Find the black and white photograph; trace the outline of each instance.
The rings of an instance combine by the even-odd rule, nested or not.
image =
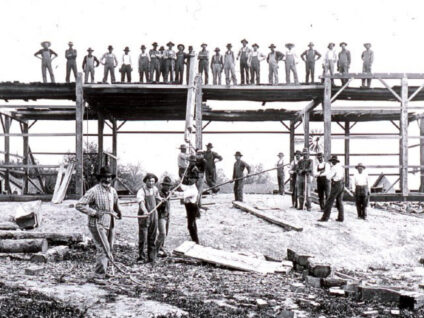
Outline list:
[[[225,1],[221,0],[143,1],[85,0],[2,0],[0,4],[3,49],[0,56],[0,318],[116,318],[330,318],[389,317],[424,318],[424,47],[419,36],[424,29],[424,2],[418,0],[294,1],[270,0]]]

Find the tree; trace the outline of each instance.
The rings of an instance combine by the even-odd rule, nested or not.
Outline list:
[[[142,187],[143,183],[143,178],[146,172],[145,172],[140,163],[135,164],[118,165],[118,176],[123,182],[131,191],[135,193]]]
[[[245,179],[245,184],[267,184],[271,182],[270,180],[270,176],[268,172],[253,176]],[[262,163],[258,163],[260,164],[251,165],[251,171],[252,175],[254,173],[260,172],[264,170],[263,164]]]

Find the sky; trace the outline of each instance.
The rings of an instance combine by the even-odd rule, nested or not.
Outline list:
[[[81,1],[22,0],[18,1],[2,0],[0,6],[2,17],[0,24],[4,49],[0,51],[1,70],[0,81],[14,81],[29,82],[41,80],[40,61],[32,56],[39,49],[41,40],[52,41],[52,47],[60,56],[53,63],[57,81],[65,81],[65,60],[64,55],[68,41],[73,41],[78,53],[78,68],[87,48],[92,46],[95,55],[100,56],[105,52],[108,45],[113,45],[119,58],[124,47],[129,46],[134,60],[138,54],[140,45],[145,44],[148,48],[154,40],[163,45],[169,41],[191,45],[197,50],[202,42],[207,42],[210,52],[217,46],[223,49],[227,43],[232,43],[235,51],[240,47],[240,40],[245,38],[260,45],[260,51],[267,53],[269,44],[274,43],[278,49],[284,51],[284,43],[294,42],[299,55],[312,40],[317,50],[324,54],[328,42],[347,42],[352,55],[351,72],[361,72],[360,56],[364,42],[371,42],[375,53],[374,72],[424,72],[422,42],[417,35],[424,28],[423,1],[369,1],[358,0],[353,2],[331,1],[267,1],[263,0],[227,1],[217,0],[161,1],[109,1],[103,0]],[[119,135],[118,155],[122,163],[141,163],[145,169],[161,175],[163,171],[176,172],[177,146],[183,142],[183,135]],[[282,151],[289,155],[288,135],[204,135],[204,143],[211,142],[215,145],[215,150],[224,156],[224,161],[218,165],[230,176],[235,151],[242,151],[245,160],[254,164],[262,163],[266,168],[275,165],[278,152]],[[74,151],[74,138],[33,138],[29,140],[33,151],[47,151],[52,148],[56,151]],[[241,129],[276,130],[283,129],[280,123],[212,123],[207,129],[214,130],[234,130]],[[134,122],[125,125],[125,130],[135,129],[184,130],[184,122]],[[354,140],[352,144],[352,151],[383,151],[389,147],[398,148],[397,141],[392,140],[376,143]],[[39,122],[32,128],[32,132],[73,132],[73,122]],[[385,132],[395,132],[394,127],[387,123],[377,124],[358,124],[354,131],[359,133],[371,130]],[[211,102],[207,105],[213,108],[257,108],[262,106],[252,103],[217,103]],[[351,162],[368,160],[365,164],[375,164],[384,160],[388,164],[397,164],[397,158],[363,158],[353,157]],[[59,162],[62,157],[40,156],[39,161],[47,164]],[[418,148],[412,148],[410,158],[410,164],[418,164]],[[21,152],[21,137],[12,141],[12,152]],[[267,78],[267,64],[263,61],[261,78],[264,83]],[[300,80],[304,79],[304,66],[299,62],[298,69]],[[342,141],[333,141],[333,150],[341,151]],[[278,106],[301,109],[305,103]],[[96,122],[89,122],[88,127],[90,132],[96,132]],[[417,126],[414,122],[410,129],[410,134],[417,134]],[[284,80],[283,67],[280,65],[280,81]],[[102,69],[98,68],[96,77],[100,81]],[[322,129],[322,124],[313,124],[312,128]],[[333,132],[341,132],[337,125],[333,125]],[[106,149],[111,140],[105,139]],[[52,101],[40,101],[46,105]]]

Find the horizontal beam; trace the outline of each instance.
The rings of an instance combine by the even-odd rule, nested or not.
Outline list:
[[[58,136],[63,137],[72,137],[76,135],[75,133],[2,133],[1,132],[0,137],[54,137]]]
[[[0,105],[0,110],[1,108],[10,109],[14,109],[16,108],[21,109],[25,108],[23,109],[74,109],[76,108],[75,105],[21,105],[23,104],[17,105],[13,105],[7,104],[9,105]]]
[[[0,168],[38,168],[58,168],[61,166],[59,165],[46,165],[38,164],[40,165],[30,164],[26,165],[22,164],[0,164]]]
[[[358,79],[401,79],[406,77],[408,79],[424,79],[424,73],[346,73],[342,74],[340,73],[336,73],[338,74],[329,75],[331,74],[319,76],[321,78],[344,79],[351,79],[349,78]]]

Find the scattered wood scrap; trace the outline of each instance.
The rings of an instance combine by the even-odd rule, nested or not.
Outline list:
[[[1,222],[0,225],[0,230],[18,230],[19,228],[19,227],[16,223],[12,222]]]
[[[263,211],[261,211],[243,202],[235,201],[234,200],[233,205],[236,207],[242,210],[254,215],[271,223],[282,227],[287,230],[302,231],[303,231],[303,228],[297,225],[292,224],[287,221],[275,217],[270,215]]]
[[[17,240],[11,239],[4,239],[0,241],[0,253],[30,253],[45,252],[48,248],[48,244],[46,239],[21,239]]]
[[[78,233],[65,234],[52,232],[41,232],[19,231],[4,231],[0,230],[0,241],[7,239],[17,240],[28,239],[46,239],[50,245],[71,245],[79,243],[84,241],[84,237],[82,234]]]
[[[63,261],[65,257],[69,252],[69,247],[67,246],[56,246],[54,247],[49,249],[45,252],[40,252],[32,255],[30,259],[31,262],[42,263],[52,262],[59,261]]]
[[[271,262],[230,252],[202,246],[190,241],[186,241],[172,252],[177,256],[180,256],[199,260],[213,264],[220,265],[229,268],[244,271],[256,272],[265,274],[270,273],[287,273],[291,271],[293,263],[284,261],[282,262]]]

